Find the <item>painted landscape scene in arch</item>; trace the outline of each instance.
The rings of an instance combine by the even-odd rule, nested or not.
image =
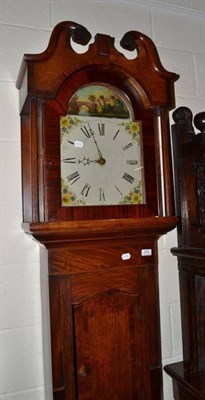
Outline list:
[[[72,97],[68,105],[68,109],[67,114],[74,115],[97,116],[109,118],[131,118],[130,104],[128,107],[128,99],[125,100],[125,96],[121,97],[119,93],[114,90],[110,87],[96,84],[92,84],[83,87],[76,92]]]

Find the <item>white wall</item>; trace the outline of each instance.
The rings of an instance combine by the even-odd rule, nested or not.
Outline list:
[[[1,129],[0,144],[1,182],[0,200],[1,212],[0,220],[1,226],[0,240],[1,246],[1,257],[0,261],[1,273],[1,367],[0,400],[51,400],[51,396],[45,394],[45,383],[49,384],[49,378],[44,373],[42,351],[42,309],[40,289],[39,246],[25,235],[21,228],[22,215],[21,210],[20,130],[18,110],[18,91],[14,88],[23,53],[37,53],[45,50],[52,29],[59,21],[70,20],[84,24],[93,35],[98,32],[111,34],[120,40],[124,33],[130,30],[139,30],[151,37],[157,46],[163,65],[169,70],[180,74],[181,78],[176,84],[176,106],[185,105],[191,108],[194,113],[205,110],[205,4],[204,0],[93,0],[57,0],[0,0],[1,45],[0,88]],[[181,340],[178,283],[176,261],[169,250],[176,242],[176,232],[174,231],[159,241],[160,254],[159,259],[162,339],[164,364],[181,359]],[[171,380],[166,376],[164,382],[166,400],[172,400]],[[45,286],[45,271],[43,271],[44,277],[43,281]]]

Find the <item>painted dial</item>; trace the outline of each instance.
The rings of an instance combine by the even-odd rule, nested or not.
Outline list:
[[[141,126],[139,121],[134,122],[129,120],[124,120],[109,118],[81,117],[68,115],[61,118],[61,200],[62,206],[93,205],[141,204],[144,203],[143,167],[142,158],[141,133]]]

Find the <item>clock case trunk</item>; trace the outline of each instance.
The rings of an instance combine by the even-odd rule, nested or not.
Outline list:
[[[41,54],[24,56],[17,84],[20,91],[21,126],[22,138],[23,222],[23,230],[48,249],[49,288],[53,384],[53,395],[55,400],[124,399],[133,400],[137,398],[151,400],[162,398],[162,382],[158,288],[158,268],[157,241],[159,237],[175,227],[178,219],[174,216],[168,110],[174,107],[174,82],[179,76],[165,70],[161,64],[154,44],[147,36],[135,31],[128,32],[121,40],[121,47],[127,50],[137,50],[137,58],[129,60],[115,49],[113,37],[97,34],[94,41],[84,53],[78,54],[72,49],[71,40],[83,46],[87,45],[91,36],[85,28],[73,22],[62,22],[55,27],[47,49]],[[59,116],[65,115],[68,101],[78,88],[93,82],[111,84],[124,92],[132,103],[135,119],[142,120],[146,197],[146,204],[125,206],[61,207],[60,185]]]

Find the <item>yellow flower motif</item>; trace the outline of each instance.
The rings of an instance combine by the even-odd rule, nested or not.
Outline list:
[[[134,132],[139,132],[140,131],[140,127],[139,122],[132,122],[130,126],[131,131]]]
[[[131,195],[133,203],[140,203],[141,201],[141,195],[136,193],[132,193]]]
[[[70,125],[68,117],[61,117],[60,123],[61,127],[69,127]]]
[[[68,194],[64,194],[62,197],[62,204],[66,206],[67,206],[67,205],[72,203],[71,196]]]

